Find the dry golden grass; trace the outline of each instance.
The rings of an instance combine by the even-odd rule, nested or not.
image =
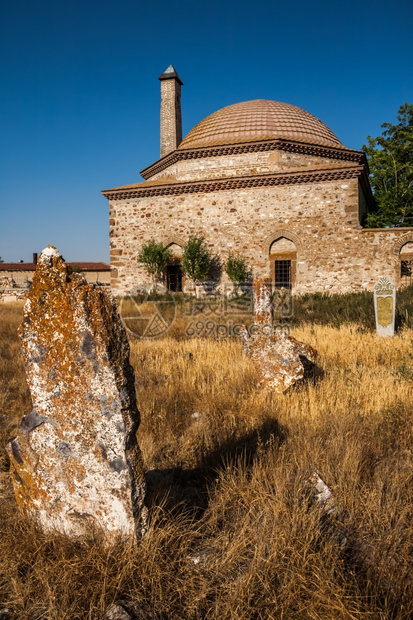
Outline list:
[[[97,538],[80,544],[44,534],[16,512],[3,450],[0,484],[0,606],[11,608],[15,620],[52,620],[101,619],[107,606],[118,600],[157,619],[380,619],[413,618],[413,403],[413,331],[405,329],[392,339],[381,339],[353,324],[338,328],[306,325],[295,328],[294,335],[319,351],[319,372],[316,382],[299,385],[281,397],[256,389],[253,370],[237,340],[179,339],[179,323],[173,338],[131,341],[131,360],[136,372],[137,394],[142,420],[138,437],[148,472],[148,498],[151,520],[149,535],[136,546],[120,540],[108,548]],[[21,319],[21,306],[0,307],[2,447],[30,405],[15,329]],[[315,468],[331,488],[340,509],[333,521],[326,520],[311,500],[307,479]],[[336,533],[345,533],[348,545],[341,549]],[[194,554],[201,558],[197,566],[187,557]]]

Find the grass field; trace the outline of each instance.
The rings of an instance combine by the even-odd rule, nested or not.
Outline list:
[[[0,305],[0,404],[1,410],[0,503],[0,607],[10,608],[14,620],[103,620],[106,607],[121,599],[138,618],[168,619],[406,619],[413,618],[413,328],[408,293],[399,314],[401,329],[393,339],[379,339],[371,328],[371,306],[345,307],[336,314],[331,299],[328,311],[320,298],[305,298],[292,323],[292,335],[318,349],[319,369],[316,382],[302,384],[279,396],[257,389],[252,365],[242,354],[238,339],[183,338],[184,320],[180,315],[166,336],[158,340],[131,339],[131,361],[135,370],[138,403],[142,418],[138,437],[147,470],[148,500],[151,518],[149,534],[135,546],[121,540],[108,547],[98,538],[81,543],[42,533],[16,510],[3,447],[31,406],[16,331],[22,315],[21,305]],[[315,469],[332,490],[339,512],[327,519],[311,496],[308,479]],[[312,313],[317,305],[318,325]]]

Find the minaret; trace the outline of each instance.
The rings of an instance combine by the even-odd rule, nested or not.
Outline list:
[[[175,150],[182,140],[181,98],[181,85],[184,85],[172,64],[170,65],[159,78],[161,82],[161,101],[160,124],[160,156],[162,157]]]

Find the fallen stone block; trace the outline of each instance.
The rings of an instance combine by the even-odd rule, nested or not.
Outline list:
[[[143,466],[136,436],[140,420],[136,402],[133,370],[129,362],[129,346],[124,328],[116,308],[116,301],[106,292],[86,283],[81,273],[72,273],[57,249],[49,245],[39,257],[32,288],[25,306],[23,322],[19,331],[24,355],[27,381],[31,393],[33,410],[23,417],[18,434],[7,446],[17,504],[49,531],[55,530],[70,536],[82,536],[99,527],[106,535],[143,534],[146,526],[145,487]]]
[[[259,384],[274,392],[281,393],[285,392],[289,387],[313,372],[317,353],[311,346],[301,342],[279,330],[275,330],[268,325],[263,327],[259,326],[257,331],[250,335],[246,327],[242,327],[239,332],[244,351],[251,360],[256,370]]]

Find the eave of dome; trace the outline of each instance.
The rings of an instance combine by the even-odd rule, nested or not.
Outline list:
[[[367,165],[366,156],[362,151],[357,151],[349,148],[342,145],[333,147],[277,138],[258,142],[253,141],[236,144],[226,144],[188,149],[177,149],[140,171],[141,176],[146,180],[159,173],[165,170],[170,166],[178,162],[185,160],[233,155],[245,153],[262,152],[278,150],[326,158],[330,158]]]
[[[261,187],[269,185],[281,185],[307,182],[346,179],[363,176],[367,179],[365,167],[361,165],[356,165],[349,163],[322,165],[317,165],[304,169],[293,168],[274,173],[251,175],[237,177],[209,178],[193,181],[181,181],[177,179],[162,177],[155,180],[140,182],[101,191],[105,197],[113,200],[131,198],[139,196],[164,195],[215,191],[221,189],[235,189],[245,187]]]

